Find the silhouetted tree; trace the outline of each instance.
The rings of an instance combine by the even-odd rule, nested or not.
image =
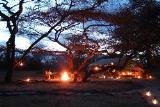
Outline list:
[[[66,37],[66,41],[67,40],[65,45],[67,46],[68,52],[69,53],[68,56],[68,61],[70,68],[73,72],[78,73],[80,75],[81,73],[81,76],[80,76],[82,80],[87,76],[86,74],[88,73],[87,68],[90,63],[89,64],[89,60],[95,56],[98,52],[98,50],[100,47],[97,40],[91,38],[85,33],[81,35],[73,35]],[[75,75],[75,82],[77,77]]]
[[[152,65],[152,60],[159,56],[160,38],[159,40],[160,26],[160,8],[159,3],[153,0],[146,0],[142,1],[138,0],[131,0],[131,4],[130,8],[127,8],[120,11],[117,15],[118,17],[120,12],[123,16],[123,19],[120,20],[125,20],[125,16],[126,17],[132,16],[132,19],[126,23],[122,24],[119,24],[119,25],[115,27],[112,39],[113,39],[112,43],[111,43],[114,49],[121,52],[123,54],[129,58],[127,59],[133,58],[137,58],[137,57],[145,59],[144,61],[147,65],[148,67]]]
[[[11,6],[9,6],[9,1],[5,0],[4,0],[0,2],[1,9],[0,11],[1,21],[6,21],[8,30],[10,34],[10,36],[7,42],[6,43],[6,55],[7,63],[8,67],[7,68],[8,70],[5,78],[5,82],[9,82],[11,81],[12,73],[14,72],[15,66],[15,38],[18,31],[18,20],[23,10],[23,8],[24,0],[20,0],[18,4]],[[15,7],[18,7],[17,11],[16,9],[15,11]],[[2,11],[3,8],[6,11]]]
[[[36,9],[28,13],[21,18],[21,20],[25,22],[29,22],[29,24],[33,23],[34,24],[40,25],[46,27],[48,27],[49,30],[48,30],[44,33],[34,28],[31,28],[31,26],[26,26],[30,29],[32,29],[32,31],[28,33],[31,34],[36,35],[35,37],[36,39],[31,46],[27,49],[22,57],[23,58],[30,50],[31,49],[41,40],[46,37],[47,37],[53,41],[53,42],[57,42],[57,43],[61,44],[59,41],[60,35],[62,35],[62,31],[63,32],[69,29],[74,27],[79,24],[79,22],[74,20],[75,21],[71,20],[73,16],[72,10],[88,10],[92,9],[93,10],[97,8],[99,6],[104,2],[107,0],[100,1],[88,0],[83,1],[71,0],[70,0],[62,2],[57,1],[59,0],[54,0],[54,6],[50,6],[49,9],[48,9],[44,11],[42,7],[42,11],[41,9],[41,5],[40,8],[36,8]],[[83,7],[84,3],[87,6]],[[22,30],[24,30],[23,28]],[[26,27],[25,28],[26,30]]]
[[[75,25],[73,21],[69,21],[70,18],[72,13],[68,11],[74,10],[72,9],[80,10],[83,8],[82,6],[84,2],[87,4],[84,10],[93,9],[97,8],[102,3],[105,1],[98,1],[100,0],[94,1],[87,0],[83,1],[72,0],[61,2],[57,1],[59,0],[54,0],[54,6],[49,7],[49,9],[45,11],[44,10],[44,5],[40,4],[44,2],[47,4],[48,1],[49,3],[49,0],[43,1],[36,0],[37,5],[34,6],[33,9],[28,10],[31,12],[27,13],[27,11],[21,18],[20,16],[22,13],[23,9],[23,5],[25,2],[25,0],[20,0],[18,4],[12,6],[8,4],[13,1],[5,0],[4,0],[0,2],[1,9],[3,9],[5,9],[3,11],[1,10],[0,11],[1,20],[7,22],[7,27],[9,31],[10,35],[10,37],[6,44],[7,49],[6,54],[6,56],[8,64],[8,71],[6,75],[5,82],[11,82],[13,73],[15,68],[15,40],[16,34],[17,34],[19,30],[22,35],[22,33],[24,34],[20,28],[24,28],[27,29],[22,22],[28,22],[30,23],[26,25],[30,27],[32,26],[28,25],[32,22],[34,22],[34,24],[44,25],[48,27],[49,29],[45,32],[36,32],[36,29],[34,29],[35,33],[31,32],[34,35],[36,35],[36,39],[24,53],[17,63],[19,63],[30,51],[37,43],[54,31],[55,31],[54,41],[57,42],[59,37],[60,33],[68,28],[70,28],[74,26]],[[20,21],[21,22],[20,24],[24,26],[18,27]]]

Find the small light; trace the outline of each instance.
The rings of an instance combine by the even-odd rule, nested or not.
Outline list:
[[[141,79],[141,76],[136,77],[139,79]]]
[[[152,103],[155,105],[159,104],[158,100],[155,98],[153,100],[152,98]]]
[[[149,79],[152,79],[152,76],[150,74]]]
[[[117,71],[114,69],[111,71],[114,73]]]
[[[97,71],[98,69],[99,71],[99,67],[96,66],[94,69]]]
[[[105,77],[107,76],[103,75],[103,79],[107,78]]]
[[[113,79],[112,75],[110,78]]]
[[[24,64],[22,62],[18,65],[23,66]]]
[[[111,65],[114,65],[113,61],[112,63],[111,61]]]
[[[24,81],[29,82],[31,82],[31,80],[32,79],[28,78]]]
[[[122,72],[122,75],[125,75],[125,72]]]
[[[128,75],[132,75],[132,72],[128,72]]]
[[[116,77],[117,80],[121,78],[120,77]]]
[[[150,93],[152,92],[148,91],[144,94],[149,97],[153,95]]]

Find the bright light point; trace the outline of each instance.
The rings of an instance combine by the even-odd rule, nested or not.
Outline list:
[[[106,77],[104,74],[103,78],[105,79]]]
[[[95,71],[99,70],[99,67],[96,66],[94,69]]]
[[[63,81],[67,81],[71,79],[70,78],[67,72],[63,72],[61,76],[61,80]]]
[[[101,75],[99,78],[105,79],[107,77],[105,75]]]
[[[132,72],[128,72],[128,75],[132,75]]]
[[[152,103],[155,105],[159,104],[158,100],[154,98],[153,100],[152,98]]]
[[[29,82],[31,82],[31,80],[32,79],[28,78],[24,81]]]
[[[114,65],[113,61],[112,63],[111,61],[111,65]]]
[[[139,79],[141,79],[141,76],[136,77]]]
[[[116,77],[117,80],[121,79],[119,78],[121,77]]]
[[[149,79],[152,79],[152,76],[150,74]]]
[[[150,93],[152,92],[148,91],[144,94],[149,97],[153,95]]]
[[[22,62],[18,65],[23,66],[24,64]]]
[[[122,75],[125,75],[125,72],[122,72]]]

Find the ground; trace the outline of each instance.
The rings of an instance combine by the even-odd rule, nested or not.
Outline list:
[[[38,106],[41,107],[95,107],[148,107],[150,106],[146,101],[138,90],[142,90],[145,88],[142,84],[142,82],[133,81],[129,80],[125,81],[112,81],[108,80],[87,82],[88,83],[75,83],[71,82],[67,83],[61,82],[54,82],[36,81],[29,83],[18,81],[28,77],[29,75],[32,79],[34,78],[30,76],[34,76],[37,77],[33,79],[38,79],[39,76],[40,80],[44,77],[39,75],[41,74],[34,74],[30,72],[28,73],[22,73],[23,75],[20,73],[15,74],[14,77],[15,82],[11,84],[6,84],[0,83],[0,107],[32,107]],[[1,78],[3,78],[2,76],[1,74]]]

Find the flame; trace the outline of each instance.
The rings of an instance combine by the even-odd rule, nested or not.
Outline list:
[[[69,74],[67,72],[63,72],[61,76],[61,80],[63,81],[67,81],[70,80]]]

